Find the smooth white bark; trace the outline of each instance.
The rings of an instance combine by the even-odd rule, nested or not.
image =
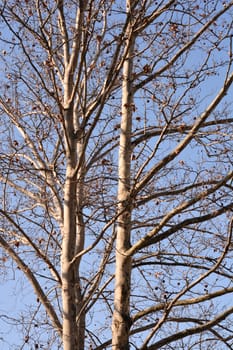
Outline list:
[[[134,108],[133,100],[132,81],[133,60],[134,40],[131,33],[131,24],[129,19],[129,27],[125,37],[127,37],[126,46],[127,53],[123,67],[122,100],[122,115],[120,133],[119,156],[119,168],[118,172],[119,176],[118,191],[118,210],[120,214],[118,220],[116,244],[116,263],[115,280],[114,303],[114,310],[112,326],[112,348],[115,350],[123,350],[129,349],[129,332],[131,324],[130,315],[130,291],[131,269],[131,257],[125,253],[130,247],[131,217],[131,213],[132,207],[129,195],[130,191],[131,161],[131,141],[132,115]],[[130,13],[130,1],[127,1],[127,8]]]

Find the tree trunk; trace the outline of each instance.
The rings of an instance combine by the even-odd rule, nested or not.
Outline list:
[[[78,339],[76,321],[76,264],[70,264],[75,254],[76,236],[76,229],[77,191],[77,177],[74,171],[76,165],[77,159],[76,141],[74,137],[73,126],[73,108],[71,107],[65,111],[64,116],[66,132],[66,156],[67,160],[66,177],[64,195],[64,221],[62,245],[61,265],[62,273],[62,292],[63,314],[63,344],[64,350],[78,350]]]
[[[63,312],[63,342],[64,350],[78,350],[77,345],[76,309],[76,293],[75,289],[76,283],[76,277],[75,264],[71,265],[70,262],[73,258],[74,254],[76,231],[75,218],[76,204],[76,182],[71,175],[71,170],[68,166],[67,171],[67,175],[65,187],[64,204],[64,226],[63,233],[62,254],[61,258],[62,276],[62,290]]]
[[[79,170],[77,176],[77,197],[76,230],[76,245],[75,254],[80,253],[84,249],[85,237],[85,231],[83,215],[84,193],[84,187],[85,165],[85,160],[83,156],[83,143],[84,135],[81,135],[80,139],[77,146],[78,151],[78,161],[81,162]],[[78,258],[75,263],[76,275],[76,321],[77,329],[78,345],[77,349],[80,350],[84,349],[85,345],[85,310],[83,310],[83,296],[80,275],[80,266],[81,258]]]
[[[120,213],[118,221],[116,244],[116,263],[115,282],[114,309],[112,327],[112,348],[115,350],[125,350],[129,349],[129,332],[131,324],[130,317],[130,291],[131,269],[131,257],[124,253],[129,249],[130,245],[131,219],[131,204],[129,196],[130,190],[130,178],[131,156],[131,139],[132,117],[132,113],[134,109],[132,87],[132,57],[134,45],[134,41],[131,36],[130,25],[129,27],[126,43],[127,52],[123,68],[122,103],[122,109],[121,130],[119,152],[119,173],[118,196],[118,212]],[[126,8],[130,10],[129,6]]]

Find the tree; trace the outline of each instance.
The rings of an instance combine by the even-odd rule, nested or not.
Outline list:
[[[0,94],[1,130],[0,160],[1,164],[1,263],[3,269],[12,269],[18,278],[24,277],[34,290],[35,302],[24,305],[24,314],[9,316],[24,336],[15,344],[22,347],[71,350],[111,348],[115,350],[138,349],[232,349],[233,306],[228,295],[233,292],[232,279],[232,149],[233,122],[230,95],[233,80],[232,65],[232,1],[167,1],[137,0],[115,1],[92,0],[82,1],[3,0],[0,7],[1,27],[1,83]]]

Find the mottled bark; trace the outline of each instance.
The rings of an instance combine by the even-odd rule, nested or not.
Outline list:
[[[77,202],[76,198],[77,186],[76,176],[74,170],[76,163],[76,143],[73,132],[72,125],[73,112],[71,108],[65,112],[64,115],[66,128],[67,132],[66,137],[66,145],[67,161],[66,178],[64,194],[64,225],[63,230],[62,253],[61,258],[62,280],[62,290],[63,312],[63,342],[64,350],[71,350],[78,349],[77,344],[78,343],[76,321],[76,276],[75,265],[70,263],[75,253],[76,231],[76,210]]]
[[[76,231],[77,229],[76,236],[76,243],[75,254],[79,253],[84,249],[85,237],[85,231],[83,215],[82,210],[83,210],[84,194],[84,186],[85,164],[85,160],[83,156],[83,137],[81,137],[79,141],[77,146],[78,150],[78,160],[81,161],[80,168],[77,175],[77,198]],[[80,276],[80,266],[81,258],[77,258],[75,262],[76,278],[76,316],[77,332],[78,344],[77,349],[84,349],[85,345],[85,311],[83,308],[83,296],[81,283]]]
[[[123,68],[122,101],[122,111],[121,128],[119,152],[119,170],[118,199],[118,210],[120,214],[118,220],[116,244],[116,262],[115,283],[114,306],[114,310],[112,326],[112,348],[115,350],[125,350],[129,349],[129,332],[131,324],[130,317],[130,291],[131,269],[131,257],[124,253],[130,248],[131,216],[131,201],[129,196],[130,190],[131,146],[132,113],[134,109],[132,87],[132,75],[134,40],[131,33],[131,21],[129,21],[129,26],[127,36],[126,47],[127,53]],[[130,12],[130,2],[127,2],[127,8]]]

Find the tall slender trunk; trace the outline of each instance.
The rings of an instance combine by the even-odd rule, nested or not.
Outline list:
[[[85,237],[85,231],[83,215],[84,190],[85,163],[85,159],[83,157],[83,139],[82,134],[77,146],[78,150],[78,158],[80,162],[81,160],[80,168],[77,175],[77,209],[76,226],[77,230],[75,255],[84,249]],[[80,275],[79,270],[80,272],[80,266],[81,258],[78,258],[76,262],[76,274],[77,272],[76,281],[76,319],[77,329],[78,345],[77,350],[83,350],[85,346],[85,310],[83,310],[83,295],[82,291]]]
[[[76,254],[83,250],[84,246],[84,238],[85,234],[82,210],[83,206],[84,190],[85,160],[83,157],[83,137],[77,139],[75,135],[75,124],[74,120],[77,116],[72,105],[68,110],[66,110],[64,115],[66,132],[66,150],[67,166],[65,187],[64,196],[64,218],[63,237],[61,263],[62,273],[62,291],[63,313],[63,346],[64,350],[84,350],[85,342],[85,313],[82,309],[83,303],[79,270],[81,258],[70,264]],[[78,162],[80,162],[78,172],[76,169]]]
[[[114,309],[112,327],[112,348],[115,350],[125,350],[129,349],[129,332],[131,324],[130,317],[130,291],[131,269],[131,257],[124,254],[130,246],[131,218],[131,211],[132,209],[129,196],[130,188],[131,149],[132,113],[134,109],[132,87],[132,57],[134,46],[134,41],[131,35],[129,27],[129,32],[126,39],[127,55],[123,67],[122,102],[122,111],[121,128],[119,152],[119,174],[118,197],[118,211],[123,213],[119,215],[118,222],[116,244],[116,259],[115,282]],[[130,5],[126,7],[130,10]]]
[[[75,294],[76,296],[75,288],[76,276],[75,265],[71,265],[70,262],[74,255],[75,240],[76,234],[76,229],[74,224],[74,220],[75,216],[74,213],[76,209],[75,206],[75,201],[76,186],[75,179],[69,176],[70,170],[71,169],[67,168],[67,177],[65,186],[64,203],[64,227],[63,231],[62,254],[61,258],[62,280],[62,291],[63,313],[63,344],[64,350],[78,350],[77,345],[76,311],[75,298],[76,300]]]
[[[81,157],[83,150],[83,138],[77,139],[78,124],[77,101],[74,96],[75,86],[78,81],[75,72],[78,63],[81,50],[81,44],[84,39],[83,32],[84,12],[88,2],[80,0],[77,8],[75,27],[78,34],[73,37],[71,46],[69,41],[64,16],[63,2],[59,2],[61,32],[64,38],[64,56],[65,66],[63,86],[64,90],[64,133],[67,165],[64,195],[64,221],[63,230],[62,253],[61,257],[63,320],[63,350],[84,350],[85,340],[85,313],[82,309],[83,303],[83,296],[81,288],[79,269],[80,265],[80,259],[76,259],[75,263],[71,263],[76,254],[83,250],[84,246],[84,227],[82,211],[83,206],[84,176],[84,170],[85,166],[83,157]],[[79,171],[75,171],[79,161]]]
[[[62,251],[61,259],[62,289],[63,317],[63,346],[64,350],[78,350],[78,342],[76,320],[76,265],[70,263],[73,258],[75,253],[76,235],[76,229],[77,189],[77,180],[74,171],[76,165],[77,159],[76,141],[74,138],[72,123],[73,113],[73,109],[71,106],[69,109],[65,110],[64,115],[66,131],[66,156],[67,160],[66,171],[66,176],[64,194],[64,221],[63,228]]]

